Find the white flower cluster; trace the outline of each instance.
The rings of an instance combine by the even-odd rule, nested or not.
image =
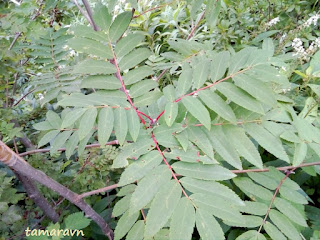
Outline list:
[[[293,54],[295,55],[293,56],[298,55],[304,59],[308,59],[307,58],[308,55],[312,55],[316,50],[318,48],[320,48],[320,37],[318,37],[309,45],[308,49],[305,49],[303,45],[302,40],[299,38],[295,38],[292,43],[292,47],[293,47],[296,53]]]
[[[267,23],[267,27],[270,27],[278,23],[279,21],[280,23],[280,21],[279,17],[277,17],[271,20]]]
[[[306,57],[307,55],[307,54],[304,47],[303,46],[302,40],[299,38],[295,38],[292,42],[292,46],[294,49],[296,53],[294,53],[294,57],[296,55],[298,55],[302,57]]]
[[[312,25],[312,23],[315,27],[317,24],[318,20],[320,17],[320,15],[318,14],[317,14],[313,16],[308,19],[303,25],[304,27],[308,27]]]

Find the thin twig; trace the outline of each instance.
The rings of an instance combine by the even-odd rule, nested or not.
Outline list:
[[[83,3],[87,12],[88,20],[92,26],[95,31],[98,31],[99,29],[97,25],[95,23],[93,17],[92,11],[89,4],[87,0],[82,0]]]
[[[297,167],[294,167],[294,168],[287,172],[285,176],[280,182],[276,189],[272,198],[266,214],[258,230],[258,232],[259,234],[261,230],[266,221],[267,218],[270,212],[275,199],[277,194],[280,189],[280,188],[284,182],[289,176]]]
[[[176,0],[172,1],[168,3],[161,5],[160,5],[156,7],[154,7],[145,11],[138,15],[133,16],[133,18],[137,18],[143,15],[148,12],[161,8],[171,4],[174,2],[176,2],[174,1]]]
[[[193,28],[192,30],[186,39],[187,40],[189,40],[193,35],[195,31],[198,27],[199,26],[201,21],[203,18],[205,14],[205,11],[203,11],[203,12],[200,17],[200,18],[197,23]]]
[[[50,152],[50,149],[36,149],[34,150],[33,150],[25,152],[19,154],[20,157],[28,155],[33,155],[31,154],[39,153]],[[92,148],[97,148],[102,146],[99,144],[89,144],[91,145],[87,145],[86,144],[85,149]],[[119,144],[118,140],[113,140],[115,141],[111,141],[105,144],[106,145],[117,145]],[[66,151],[66,148],[61,148],[56,151],[62,151],[60,152]],[[77,146],[76,149],[78,148]]]
[[[162,77],[168,70],[169,69],[164,69],[161,73],[157,78],[155,81],[158,82]]]
[[[94,195],[99,193],[104,192],[111,190],[112,190],[118,187],[117,184],[115,184],[102,188],[88,192],[84,193],[79,195],[80,198],[84,198],[89,196]]]
[[[30,91],[21,97],[13,106],[14,107],[18,105],[24,98],[36,90],[34,89]]]
[[[11,50],[14,45],[19,37],[21,36],[22,32],[17,32],[19,33],[16,33],[14,38],[9,47],[8,50]]]

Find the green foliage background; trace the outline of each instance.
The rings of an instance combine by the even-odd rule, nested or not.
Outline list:
[[[320,239],[320,218],[319,165],[320,149],[319,109],[320,89],[319,75],[320,63],[319,1],[230,1],[226,0],[148,1],[90,1],[94,20],[101,30],[96,33],[72,1],[46,1],[24,0],[19,6],[8,0],[0,2],[0,47],[1,51],[0,80],[0,134],[1,140],[21,153],[36,148],[48,148],[51,152],[24,156],[30,164],[77,193],[82,193],[118,183],[117,188],[85,199],[115,230],[115,239],[238,239]],[[104,239],[101,230],[75,207],[50,190],[39,185],[40,190],[60,214],[60,223],[53,224],[29,198],[12,171],[0,164],[0,231],[2,239],[24,238],[26,227],[53,229],[75,228],[84,230],[85,239]],[[276,167],[295,166],[307,163],[312,165],[296,169],[294,174],[278,171]],[[257,169],[270,168],[270,172],[236,173],[245,169]],[[86,148],[87,144],[100,143],[100,148]],[[23,139],[30,139],[33,146],[24,144]],[[114,140],[118,141],[116,145],[103,145]],[[126,94],[132,98],[133,106],[128,102]],[[172,176],[171,167],[178,177]],[[135,11],[131,20],[133,7]]]

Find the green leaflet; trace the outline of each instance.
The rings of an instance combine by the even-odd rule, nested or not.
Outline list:
[[[215,181],[210,181],[195,179],[187,177],[184,177],[180,179],[180,181],[185,188],[189,191],[193,193],[201,193],[208,194],[214,196],[218,196],[218,197],[223,199],[230,204],[234,205],[241,206],[240,211],[244,206],[244,202],[240,199],[238,195],[229,188],[226,186]]]
[[[213,126],[210,132],[206,132],[207,135],[213,146],[213,147],[222,158],[231,165],[236,168],[241,170],[242,168],[241,160],[240,160],[239,156],[236,151],[227,139],[222,130],[222,126]]]
[[[174,101],[176,97],[176,93],[175,89],[173,85],[170,84],[168,85],[167,86],[163,88],[163,93],[166,99],[170,102],[174,102]]]
[[[116,203],[114,207],[113,206],[112,216],[114,217],[118,217],[125,213],[129,208],[130,204],[130,200],[132,196],[132,194],[129,194],[125,196],[118,201]]]
[[[131,21],[132,17],[132,12],[127,11],[118,15],[113,22],[110,27],[109,32],[109,38],[111,42],[116,42],[123,34],[127,29]]]
[[[220,116],[230,122],[236,122],[236,117],[231,107],[217,94],[209,90],[204,90],[199,92],[199,96],[206,106],[208,107],[215,112]]]
[[[221,4],[221,0],[209,0],[207,3],[207,5],[205,13],[205,17],[208,25],[212,32],[215,27],[217,22],[218,16],[220,12]]]
[[[58,130],[52,130],[50,131],[43,136],[40,140],[38,144],[38,148],[39,148],[45,145],[59,134],[61,132]]]
[[[79,142],[78,131],[75,131],[67,141],[66,144],[66,151],[65,153],[68,160],[69,160],[71,156],[74,152],[74,151],[77,147]]]
[[[95,108],[90,108],[86,110],[86,111],[83,115],[80,121],[78,135],[79,133],[79,140],[80,140],[84,139],[93,128],[94,127],[97,115],[97,109]]]
[[[145,36],[144,35],[139,33],[134,33],[136,34],[129,34],[118,42],[115,47],[115,53],[118,58],[120,58],[126,55],[130,52],[140,43],[144,40]]]
[[[45,131],[54,129],[52,125],[47,121],[42,121],[44,122],[40,122],[33,125],[33,127],[37,130],[41,131]]]
[[[110,26],[112,21],[112,17],[109,13],[109,11],[107,7],[102,5],[103,4],[97,4],[94,10],[93,18],[95,23],[97,24],[101,31],[102,30],[106,31],[108,30]]]
[[[126,111],[124,108],[117,108],[115,109],[114,110],[114,129],[116,137],[119,142],[120,145],[123,145],[125,141],[127,135],[128,129],[128,125]]]
[[[266,239],[263,234],[260,233],[255,230],[251,230],[249,231],[248,231],[242,234],[238,237],[237,236],[236,240],[266,240]]]
[[[117,224],[116,228],[114,232],[114,240],[119,240],[123,238],[135,223],[137,220],[139,216],[139,211],[134,213],[135,214],[129,214],[129,211],[127,211],[119,220]]]
[[[227,225],[234,227],[251,228],[255,228],[260,226],[263,221],[262,217],[249,215],[244,215],[243,214],[241,222],[239,219],[227,220],[222,221]]]
[[[290,202],[284,199],[276,197],[274,203],[275,207],[282,213],[288,217],[291,221],[296,223],[304,227],[308,227],[308,226],[304,217]]]
[[[189,140],[199,147],[200,151],[201,150],[212,159],[214,159],[214,155],[212,145],[205,133],[206,130],[204,130],[203,132],[202,127],[190,127],[186,130],[188,130],[188,134]]]
[[[199,89],[205,82],[208,78],[210,67],[210,61],[204,58],[205,59],[201,59],[193,68],[194,68],[193,73],[193,88],[195,89]]]
[[[134,98],[145,94],[151,90],[157,87],[158,87],[158,83],[155,81],[149,79],[147,80],[143,80],[136,83],[130,87],[130,91],[129,93],[132,98]]]
[[[282,240],[286,240],[287,238],[279,231],[277,227],[274,226],[274,225],[267,221],[264,225],[264,228],[267,234],[273,239]]]
[[[221,240],[225,239],[223,230],[215,218],[209,213],[205,210],[200,208],[198,208],[196,212],[196,226],[202,240]]]
[[[210,74],[209,76],[212,82],[215,82],[220,79],[224,76],[227,69],[229,65],[230,59],[230,52],[226,51],[223,51],[216,54],[212,57],[211,67]]]
[[[306,143],[302,142],[301,143],[295,144],[295,149],[294,153],[293,162],[292,161],[293,166],[297,166],[301,164],[304,161],[307,154],[307,152],[308,148]]]
[[[139,141],[135,143],[130,144],[124,147],[113,163],[112,168],[119,168],[126,167],[128,164],[128,158],[138,158],[139,156],[144,154],[150,151],[155,148],[155,144],[151,138],[145,138],[147,139],[142,139]]]
[[[128,184],[130,185],[127,185],[121,188],[119,192],[115,195],[119,197],[128,195],[134,192],[135,189],[137,185],[133,184]]]
[[[274,190],[276,189],[280,182],[280,180],[278,181],[275,177],[270,175],[270,173],[266,172],[267,173],[262,172],[260,173],[251,172],[247,173],[250,178],[261,185],[269,189]]]
[[[201,163],[200,163],[175,162],[177,163],[172,164],[172,168],[176,171],[175,172],[184,176],[200,179],[207,180],[225,180],[230,179],[237,176],[227,169],[219,165],[205,165]]]
[[[268,201],[272,201],[271,200],[273,196],[272,192],[263,187],[252,182],[252,180],[246,177],[236,177],[238,178],[234,178],[233,181],[237,187],[239,187],[246,195],[252,199],[256,199],[255,197]]]
[[[235,84],[235,85],[241,88],[247,92],[261,102],[270,106],[273,106],[277,104],[277,102],[274,94],[271,88],[266,84],[245,74],[239,74],[233,77]]]
[[[195,210],[190,200],[185,197],[184,197],[180,199],[180,200],[172,215],[170,225],[170,230],[169,237],[170,235],[170,240],[187,240],[191,239],[194,228],[195,222]]]
[[[69,127],[75,123],[75,121],[76,121],[85,113],[87,109],[85,108],[77,108],[67,113],[62,122],[61,127],[63,129],[67,127]]]
[[[51,144],[50,154],[52,154],[58,151],[58,149],[62,147],[70,136],[72,132],[73,131],[65,131],[63,132],[58,134],[57,136]]]
[[[81,155],[82,154],[84,150],[86,145],[91,137],[95,131],[93,128],[88,134],[89,135],[85,136],[82,140],[80,140],[78,147],[78,155]],[[76,131],[79,132],[79,131],[80,130]]]
[[[206,194],[199,193],[195,193],[190,196],[190,198],[195,204],[199,209],[203,209],[204,210],[223,220],[236,221],[243,221],[243,217],[237,209],[233,206],[232,206],[223,199],[216,196],[214,196]]]
[[[180,96],[181,95],[186,94],[189,89],[191,88],[192,84],[192,70],[189,64],[188,63],[184,63],[182,66],[182,72],[179,77],[178,82],[177,88]]]
[[[180,200],[182,191],[180,185],[175,180],[171,180],[170,182],[161,187],[160,191],[157,194],[151,204],[150,209],[147,216],[146,225],[144,234],[145,238],[154,236],[168,221]]]
[[[58,114],[50,110],[46,113],[46,116],[47,120],[54,129],[60,129],[61,127],[62,121]]]
[[[115,76],[109,75],[96,75],[92,76],[89,76],[84,79],[81,83],[81,88],[88,88],[107,89],[114,90],[112,89],[117,89],[121,88],[121,82]]]
[[[174,135],[184,130],[184,129],[180,123],[175,123],[170,127],[165,126],[167,125],[161,125],[155,128],[154,133],[155,137],[159,144],[163,145],[163,146],[172,148],[173,147],[179,147],[179,144]]]
[[[239,154],[241,156],[257,167],[261,169],[263,168],[263,165],[261,157],[257,149],[252,142],[246,135],[244,130],[241,128],[236,126],[230,125],[225,125],[224,127],[223,125],[223,130],[226,135],[227,139],[228,139]]]
[[[312,84],[308,84],[308,85],[317,96],[320,97],[320,85]]]
[[[170,179],[172,178],[172,174],[168,167],[164,165],[162,165],[157,167],[151,171],[143,178],[138,182],[138,185],[132,195],[130,202],[130,210],[129,208],[130,213],[133,212],[138,211],[146,206],[154,197],[158,192],[161,187],[170,184]],[[159,152],[158,155],[160,155]]]
[[[287,217],[285,216],[281,213],[275,210],[271,209],[269,216],[271,220],[274,224],[276,226],[290,239],[295,240],[301,240],[301,238],[298,231],[297,230]]]
[[[131,109],[127,111],[128,125],[129,133],[132,138],[135,143],[139,135],[140,129],[140,121],[138,116],[135,110],[131,108]]]
[[[134,99],[134,105],[137,107],[141,107],[153,104],[155,102],[162,96],[162,92],[157,88],[156,89],[145,94]]]
[[[259,102],[254,98],[246,92],[239,88],[233,84],[228,82],[222,82],[218,84],[217,83],[216,89],[224,95],[229,99],[235,103],[249,110],[260,114],[264,114],[264,112],[263,108]]]
[[[280,139],[274,136],[268,131],[260,125],[253,123],[249,123],[244,125],[245,130],[246,130],[262,147],[275,156],[289,163],[290,161],[287,154],[284,149],[280,140]]]
[[[149,49],[145,48],[137,48],[122,58],[119,64],[119,67],[121,71],[134,67],[146,59],[151,55],[151,51]]]
[[[127,240],[143,240],[145,225],[143,220],[138,220],[128,233],[126,239]]]
[[[178,104],[174,102],[168,102],[165,107],[164,117],[166,122],[169,127],[173,124],[177,116],[178,112]]]
[[[104,59],[108,59],[113,57],[110,47],[97,41],[91,39],[79,37],[76,37],[69,40],[68,43],[69,46],[77,51],[96,56]]]
[[[209,130],[211,129],[211,121],[210,116],[208,111],[198,99],[194,97],[190,96],[187,96],[181,99],[183,104],[190,113],[196,118]]]
[[[239,207],[239,211],[242,212],[248,213],[254,215],[259,215],[263,216],[267,213],[268,207],[269,206],[264,203],[251,201],[245,201],[245,206],[243,206]]]
[[[287,187],[283,186],[282,186],[279,191],[281,196],[282,197],[286,199],[295,203],[302,204],[308,204],[308,202],[306,198],[300,193],[297,191]]]
[[[162,162],[162,157],[160,153],[156,150],[154,150],[142,156],[137,160],[133,163],[129,165],[121,175],[120,179],[118,183],[118,186],[123,186],[134,182],[139,180],[156,167]]]
[[[187,131],[184,131],[180,132],[181,133],[175,135],[175,137],[178,141],[185,152],[187,151],[189,144],[189,140],[187,139],[189,139]],[[213,161],[209,159],[210,162],[214,162]]]
[[[219,163],[217,161],[206,156],[200,155],[199,151],[195,149],[191,149],[184,151],[185,150],[175,149],[171,149],[171,152],[164,152],[164,155],[166,158],[178,160],[185,162],[195,163],[202,162],[205,164],[215,164]],[[185,132],[184,130],[182,133]]]
[[[98,119],[98,136],[99,144],[102,146],[104,146],[107,142],[108,141],[113,129],[114,123],[114,116],[112,108],[102,108],[100,111]]]
[[[85,60],[77,64],[74,68],[73,73],[90,74],[95,74],[93,75],[100,74],[112,74],[116,72],[117,71],[115,66],[109,62],[101,60],[97,60],[90,59],[86,60]]]
[[[131,70],[126,74],[122,77],[123,81],[124,81],[125,85],[129,85],[138,82],[142,79],[151,75],[154,74],[153,69],[148,66],[143,66]]]
[[[244,68],[251,53],[256,48],[250,47],[246,48],[245,48],[231,56],[231,59],[229,68],[228,75],[231,75],[235,73],[241,69]]]

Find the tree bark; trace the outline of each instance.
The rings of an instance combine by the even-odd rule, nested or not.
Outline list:
[[[84,212],[87,217],[89,217],[97,223],[100,227],[105,235],[111,240],[113,239],[113,232],[111,228],[107,224],[101,216],[96,212],[86,203],[81,198],[79,194],[77,194],[49,177],[41,171],[35,169],[22,158],[17,154],[10,149],[7,145],[0,141],[0,161],[15,171],[19,174],[25,176],[31,180],[36,181],[45,186],[56,192],[63,197],[67,199],[71,202],[77,206]]]

